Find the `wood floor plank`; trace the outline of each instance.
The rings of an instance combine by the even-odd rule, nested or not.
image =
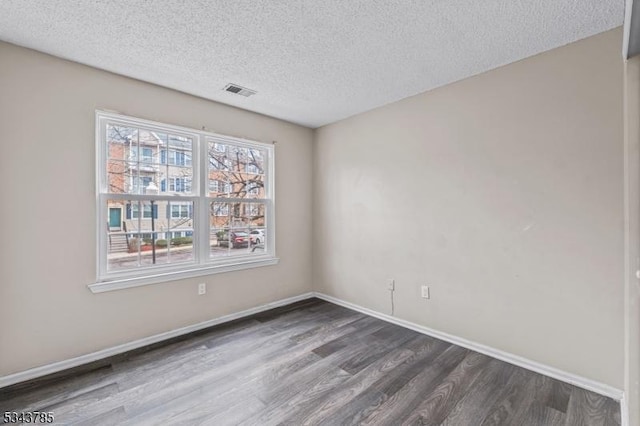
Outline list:
[[[548,407],[556,410],[566,414],[570,398],[571,390],[572,386],[566,383],[561,382],[555,379],[547,378],[551,383],[551,389],[545,401],[541,401]]]
[[[112,366],[108,365],[86,373],[79,376],[62,379],[57,382],[47,384],[39,388],[22,390],[14,394],[8,393],[4,394],[0,400],[0,410],[5,411],[35,411],[44,406],[50,406],[102,387],[115,383]]]
[[[523,376],[516,382],[512,382],[509,389],[497,403],[490,409],[488,414],[483,420],[481,426],[492,426],[514,424],[523,424],[518,422],[519,417],[524,417],[529,404],[533,401],[535,386],[535,373],[523,372]]]
[[[401,424],[423,400],[423,396],[428,394],[452,371],[461,363],[468,353],[468,350],[457,346],[451,346],[436,358],[432,363],[424,364],[424,370],[416,376],[381,405],[365,419],[361,423],[367,425],[380,424]]]
[[[562,412],[536,402],[531,404],[521,418],[522,424],[527,425],[562,426],[566,424],[566,414],[562,413]]]
[[[484,368],[489,363],[490,358],[476,352],[470,352],[462,361],[443,381],[438,384],[432,392],[425,396],[424,400],[411,414],[404,424],[411,425],[429,425],[436,426],[441,424],[448,416],[455,406],[469,390]]]
[[[318,425],[367,425],[436,424],[445,426],[512,425],[524,426],[541,425],[620,426],[620,404],[616,401],[442,341],[318,299],[310,299],[155,344],[47,377],[0,390],[0,411],[54,411],[56,424],[99,425]]]
[[[285,378],[278,384],[268,388],[260,389],[254,389],[254,394],[260,399],[271,406],[279,406],[303,391],[325,375],[335,375],[345,379],[352,376],[335,365],[342,359],[349,356],[350,351],[338,351],[306,367],[299,370]],[[364,351],[364,348],[359,349]]]
[[[347,404],[342,405],[339,409],[323,418],[316,424],[324,426],[343,425],[359,425],[363,424],[364,419],[368,418],[372,412],[386,402],[388,398],[385,394],[371,388],[357,396]],[[390,425],[398,423],[385,423]]]
[[[36,411],[47,412],[55,412],[58,417],[67,413],[76,411],[89,404],[99,402],[108,397],[116,394],[119,390],[117,383],[113,383],[72,397],[66,397],[63,401],[37,409]]]
[[[357,328],[353,326],[353,323],[364,318],[364,315],[352,315],[348,316],[341,316],[337,318],[330,317],[329,320],[309,330],[293,336],[291,339],[296,342],[300,343],[315,336],[330,333],[334,333],[341,330],[345,332],[343,334],[357,330]]]
[[[385,355],[395,348],[400,347],[406,342],[416,337],[416,333],[411,330],[402,330],[395,326],[385,327],[371,334],[368,345],[368,350],[360,355],[355,356],[340,364],[340,368],[354,375],[365,368],[376,360]]]
[[[602,426],[605,421],[607,402],[608,398],[596,394],[579,388],[573,387],[571,394],[567,414],[566,426]]]
[[[119,426],[123,424],[126,420],[127,416],[126,412],[123,407],[118,407],[103,413],[97,415],[93,417],[82,419],[75,423],[70,424],[73,426],[82,426],[86,425],[99,426]],[[56,420],[55,424],[62,424],[62,422]]]
[[[620,404],[612,399],[607,399],[606,404],[606,410],[604,426],[621,426],[621,413]]]
[[[384,327],[386,324],[378,319],[369,317],[366,317],[350,324],[355,327],[354,331],[347,333],[338,338],[316,348],[313,351],[317,354],[323,357],[350,346],[355,341],[361,341],[366,338],[370,334]]]
[[[247,419],[263,409],[266,406],[258,399],[248,395],[247,397],[224,409],[218,411],[205,419],[201,424],[204,426],[232,426],[239,425]],[[177,422],[176,426],[188,424],[194,424],[189,422]]]
[[[514,366],[498,360],[492,359],[487,365],[481,375],[464,397],[462,398],[442,423],[442,426],[456,426],[460,425],[473,426],[479,426],[487,415],[489,411],[498,401],[503,399],[506,393],[513,387],[513,383],[518,381],[523,377],[522,370]]]
[[[414,346],[409,341],[407,348],[412,347],[415,351],[413,356],[395,370],[394,374],[390,374],[382,377],[371,386],[373,388],[391,397],[411,380],[426,369],[424,368],[429,365],[446,350],[452,347],[452,345],[443,341],[434,339],[419,339],[420,345]]]
[[[292,413],[296,411],[297,407],[317,398],[331,391],[352,376],[340,369],[335,368],[326,368],[322,373],[309,377],[298,377],[293,386],[284,387],[279,389],[279,393],[270,397],[266,403],[266,408],[239,424],[249,426],[259,424],[264,426],[271,425],[277,425],[283,423]],[[320,364],[324,361],[323,359],[314,365]],[[265,398],[259,398],[265,403]]]
[[[296,425],[317,424],[330,417],[336,417],[335,412],[345,405],[351,405],[351,401],[358,397],[360,394],[370,389],[372,384],[380,378],[393,372],[396,368],[414,355],[411,350],[398,348],[392,351],[385,356],[350,378],[334,389],[328,394],[310,401],[306,404],[299,404],[295,411],[282,423],[288,425]]]

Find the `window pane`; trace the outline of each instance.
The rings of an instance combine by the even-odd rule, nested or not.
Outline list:
[[[228,145],[220,143],[208,142],[208,164],[209,170],[223,171],[227,171],[231,170],[231,158],[229,154],[230,148]]]
[[[234,203],[214,202],[210,203],[210,244],[211,248],[210,253],[211,257],[257,254],[263,254],[266,234],[265,221],[265,205],[261,203],[252,203],[246,202]]]
[[[132,193],[132,184],[134,179],[137,175],[137,171],[133,163],[116,160],[109,160],[107,163],[107,191],[110,193]]]
[[[235,228],[262,227],[265,225],[265,207],[264,203],[239,202],[233,203],[219,202],[215,201],[210,203],[210,226],[214,228],[231,227]]]
[[[209,167],[208,178],[209,196],[216,197],[251,198],[265,198],[265,161],[267,157],[266,150],[246,148],[229,144],[223,144],[209,141],[208,146],[208,163]]]
[[[107,141],[108,148],[107,171],[108,191],[115,193],[148,194],[157,194],[158,192],[188,194],[192,193],[193,165],[192,156],[193,142],[191,138],[174,135],[138,128],[107,125]]]
[[[171,263],[190,262],[194,261],[193,240],[193,203],[189,202],[176,204],[180,210],[180,218],[172,218],[170,213],[173,206],[167,201],[156,200],[134,201],[108,200],[107,205],[108,212],[107,235],[108,252],[107,250],[108,271],[118,271]]]
[[[209,195],[212,197],[231,197],[232,191],[232,186],[225,174],[221,172],[217,172],[213,174],[214,176],[209,179]]]
[[[229,211],[229,203],[213,202],[211,205],[211,226],[216,227],[229,226],[230,222]]]
[[[137,201],[107,200],[107,221],[106,225],[107,241],[107,266],[108,270],[113,271],[124,270],[139,267],[139,244],[141,237],[138,231],[138,219],[132,217],[134,209],[137,213],[139,207]]]
[[[226,256],[229,254],[229,231],[231,223],[229,213],[229,203],[213,202],[210,205],[210,253],[211,257]]]
[[[128,159],[128,153],[130,149],[131,143],[134,139],[136,132],[135,128],[121,126],[107,125],[107,133],[106,137],[107,145],[107,151],[108,159],[120,160],[124,160]]]
[[[248,156],[246,148],[235,146],[231,146],[230,152],[231,166],[231,171],[237,173],[246,173],[247,158]]]
[[[144,212],[141,222],[141,232],[146,249],[145,253],[141,257],[141,264],[147,266],[194,261],[192,220],[193,202],[172,203],[164,200],[142,201],[141,206]],[[172,210],[177,207],[185,213],[180,217],[176,218],[172,217]]]
[[[209,196],[214,197],[249,198],[253,198],[262,199],[266,198],[264,175],[255,175],[244,173],[238,173],[210,170],[209,175]]]
[[[250,173],[264,175],[265,171],[264,162],[267,155],[265,150],[255,149],[248,149],[248,154],[246,168],[247,173]]]

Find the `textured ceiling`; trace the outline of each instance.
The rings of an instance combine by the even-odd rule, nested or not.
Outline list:
[[[201,0],[93,0],[0,0],[0,39],[96,67],[311,127],[316,127],[522,59],[621,25],[623,21],[624,0]],[[248,98],[224,92],[222,87],[231,82],[255,90],[257,94]]]

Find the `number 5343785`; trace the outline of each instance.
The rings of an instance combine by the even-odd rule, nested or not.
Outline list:
[[[26,412],[17,412],[10,411],[4,412],[3,419],[3,423],[54,423],[54,412],[42,412],[38,411]]]

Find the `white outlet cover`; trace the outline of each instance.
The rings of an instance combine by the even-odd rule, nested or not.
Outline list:
[[[422,286],[421,289],[421,297],[427,299],[431,298],[430,297],[429,292],[429,287],[427,286]]]

